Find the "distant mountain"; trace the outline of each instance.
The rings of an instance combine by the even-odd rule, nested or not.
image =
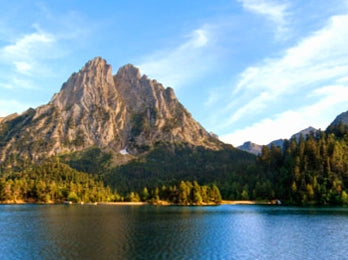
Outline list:
[[[263,145],[259,145],[248,141],[249,142],[245,142],[242,146],[238,146],[237,148],[244,151],[257,155],[261,153]],[[298,142],[301,135],[305,138],[306,138],[306,136],[317,131],[318,130],[312,127],[308,127],[308,128],[302,130],[295,134],[290,137],[290,139],[295,138]],[[276,146],[283,147],[285,139],[277,139],[266,145],[269,147],[273,146],[272,145]]]
[[[120,68],[116,74],[112,76],[112,67],[103,59],[98,57],[88,62],[78,73],[73,73],[69,79],[63,85],[59,93],[55,94],[49,103],[34,109],[30,108],[20,115],[15,114],[1,119],[0,124],[0,163],[11,157],[22,158],[35,161],[51,156],[85,150],[94,147],[114,154],[117,161],[122,161],[147,151],[157,142],[182,143],[214,150],[220,150],[225,145],[214,136],[210,134],[199,124],[176,98],[173,89],[164,87],[155,80],[148,79],[145,75],[141,75],[139,69],[129,64]]]
[[[260,154],[262,150],[262,145],[260,145],[253,143],[249,141],[245,142],[243,145],[236,147],[239,149],[256,155]]]
[[[279,139],[275,140],[269,143],[267,146],[270,147],[273,145],[276,146],[283,147],[284,141],[284,139]]]
[[[344,112],[337,116],[334,121],[329,125],[331,126],[338,126],[341,122],[344,125],[348,124],[348,111],[347,111],[345,112]]]
[[[315,133],[317,130],[318,132],[318,130],[310,126],[310,127],[307,128],[302,130],[299,132],[293,135],[292,135],[290,139],[295,138],[297,142],[298,141],[299,141],[301,134],[305,139],[306,137],[307,136],[312,133]]]

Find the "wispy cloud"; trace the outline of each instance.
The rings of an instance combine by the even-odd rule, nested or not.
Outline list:
[[[0,57],[2,60],[2,62],[12,63],[16,71],[16,72],[29,76],[37,75],[39,72],[41,76],[45,76],[44,73],[48,69],[42,70],[43,68],[37,65],[43,60],[48,59],[52,57],[57,55],[57,51],[55,47],[55,43],[56,41],[55,37],[51,34],[40,31],[35,31],[35,32],[23,35],[15,40],[15,41],[7,45],[0,49]]]
[[[208,51],[212,46],[211,32],[208,26],[204,26],[195,30],[189,34],[186,41],[171,49],[163,50],[149,55],[144,58],[142,63],[137,65],[141,70],[144,73],[162,82],[175,88],[179,88],[189,83],[196,78],[202,75],[212,67],[215,61],[215,56],[218,54]]]
[[[209,94],[208,95],[208,99],[205,101],[204,106],[209,107],[211,107],[218,102],[221,97],[221,94],[216,90],[212,91],[211,90]]]
[[[36,56],[41,50],[55,41],[54,37],[50,34],[39,32],[35,32],[30,34],[25,35],[18,39],[13,44],[6,46],[2,49],[2,56],[9,57],[19,59],[25,59],[30,58],[34,55]]]
[[[341,109],[342,112],[347,110],[346,104],[348,103],[348,85],[330,85],[314,90],[310,95],[315,96],[319,100],[311,105],[304,106],[297,109],[288,110],[270,117],[265,118],[251,125],[220,137],[224,141],[233,144],[237,146],[248,140],[251,140],[256,143],[261,144],[267,144],[274,140],[282,138],[290,138],[292,134],[300,131],[309,126],[308,123],[310,120],[312,128],[313,127],[324,129],[331,123],[337,114],[337,109]]]
[[[298,119],[306,116],[313,121],[313,117],[304,110],[295,110],[307,103],[309,110],[313,112],[313,108],[330,107],[336,106],[347,92],[348,58],[348,15],[332,16],[326,26],[303,39],[296,45],[286,50],[279,58],[267,59],[258,65],[247,68],[240,76],[231,98],[234,102],[229,105],[227,110],[232,116],[223,123],[223,127],[232,126],[248,117],[259,118],[259,122],[251,126],[244,125],[244,128],[236,131],[232,134],[224,136],[228,139],[238,143],[251,139],[257,141],[266,140],[265,132],[274,137],[279,133],[293,132],[296,126],[304,126],[305,122]],[[279,111],[282,107],[289,112],[280,113],[274,117],[262,119],[262,115],[266,112],[271,116],[273,110]],[[292,98],[291,103],[287,103],[287,96]],[[327,118],[322,113],[317,117]],[[343,99],[348,102],[348,97]]]
[[[242,4],[245,9],[252,12],[263,16],[274,24],[278,35],[281,35],[288,30],[287,29],[288,23],[287,18],[289,15],[288,8],[288,4],[284,1],[280,2],[272,0],[239,0]]]
[[[276,101],[280,96],[291,95],[299,91],[305,92],[314,88],[323,86],[328,80],[342,80],[348,73],[348,30],[345,28],[348,23],[348,16],[334,16],[325,28],[304,39],[295,46],[285,51],[284,55],[277,59],[269,59],[264,61],[261,65],[247,68],[242,74],[233,95],[240,95],[246,92],[253,94],[253,98],[237,110],[230,122],[231,123],[239,119],[243,116],[249,113],[254,113],[256,109],[271,105],[272,101]]]
[[[0,99],[0,117],[4,117],[12,113],[14,112],[12,111],[18,111],[19,113],[28,109],[29,105],[25,104],[13,99],[7,100]]]

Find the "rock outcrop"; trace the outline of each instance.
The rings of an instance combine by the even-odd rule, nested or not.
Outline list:
[[[55,94],[49,103],[34,109],[29,109],[20,115],[10,116],[0,120],[0,163],[11,157],[30,159],[34,161],[49,156],[77,151],[82,151],[91,147],[95,147],[123,155],[137,155],[147,151],[157,142],[166,142],[185,143],[195,146],[202,146],[206,148],[216,150],[220,149],[223,145],[219,140],[207,132],[190,114],[176,98],[173,89],[164,87],[156,81],[149,79],[140,73],[139,69],[129,64],[122,67],[113,76],[111,66],[102,58],[98,57],[88,62],[78,73],[73,73],[69,79],[63,85],[59,93]]]

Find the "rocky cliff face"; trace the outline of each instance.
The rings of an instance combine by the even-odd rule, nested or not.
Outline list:
[[[11,157],[20,157],[35,160],[49,156],[77,151],[81,151],[90,147],[95,147],[116,153],[136,155],[146,151],[156,142],[173,142],[184,143],[216,150],[220,149],[223,144],[203,129],[180,103],[171,88],[165,88],[158,82],[141,75],[139,70],[130,64],[119,69],[116,75],[112,75],[112,68],[104,59],[97,57],[86,64],[78,73],[74,73],[63,85],[60,92],[54,95],[49,103],[34,109],[30,109],[20,115],[13,115],[0,120],[0,163]]]

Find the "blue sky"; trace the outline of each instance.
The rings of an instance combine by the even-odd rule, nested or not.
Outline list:
[[[1,1],[0,18],[0,117],[16,112],[20,113],[28,108],[47,103],[72,73],[78,71],[88,60],[101,55],[113,68],[115,74],[120,66],[131,63],[139,67],[143,73],[174,89],[179,100],[206,129],[217,134],[223,141],[237,145],[249,140],[263,145],[277,138],[289,138],[292,134],[310,126],[323,129],[340,113],[348,110],[348,0],[291,0],[214,0],[167,1],[153,0],[85,1],[79,0],[21,1]]]

